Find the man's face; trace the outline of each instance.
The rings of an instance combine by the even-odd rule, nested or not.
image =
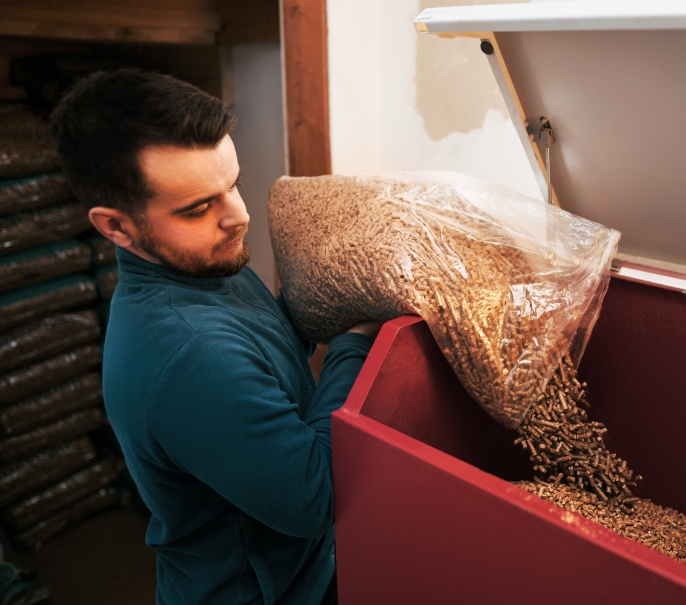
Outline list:
[[[244,267],[250,259],[250,251],[244,237],[248,229],[249,216],[238,190],[240,169],[232,140],[227,134],[214,149],[189,149],[174,147],[153,147],[145,149],[139,155],[140,165],[149,186],[156,194],[148,201],[146,217],[139,222],[137,235],[134,239],[133,250],[152,262],[173,268],[185,274],[200,277],[221,277],[234,275]]]

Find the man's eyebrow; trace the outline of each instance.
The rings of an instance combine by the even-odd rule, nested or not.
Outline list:
[[[197,200],[186,206],[178,209],[176,209],[170,212],[170,215],[176,215],[188,212],[200,206],[208,203],[217,198],[219,194],[217,194],[201,199]],[[232,187],[236,185],[239,181],[242,173],[242,168],[239,164],[239,172],[237,177]]]

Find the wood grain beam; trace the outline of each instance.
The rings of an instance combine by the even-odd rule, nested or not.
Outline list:
[[[114,0],[105,3],[100,0],[71,0],[64,2],[45,0],[39,3],[24,3],[7,0],[0,0],[0,35],[72,40],[127,42],[147,42],[214,45],[221,26],[216,0],[170,0],[169,6],[160,6],[156,0]]]
[[[222,31],[218,38],[219,43],[229,45],[263,42],[278,42],[280,38],[279,23],[279,0],[252,0],[248,3],[244,0],[219,0],[219,12],[222,23]]]
[[[288,151],[288,168],[290,176],[317,176],[331,173],[331,160],[329,126],[326,0],[281,0],[281,16],[284,62],[287,143]]]

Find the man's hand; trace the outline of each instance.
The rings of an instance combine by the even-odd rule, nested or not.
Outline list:
[[[359,333],[369,337],[374,341],[378,334],[384,322],[376,320],[371,321],[367,321],[356,325],[348,330],[349,333]]]

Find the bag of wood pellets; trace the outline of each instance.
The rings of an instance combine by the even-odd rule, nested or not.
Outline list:
[[[10,108],[17,110],[0,112],[0,178],[10,178],[39,173],[55,169],[59,166],[59,157],[49,131],[49,122],[30,111],[28,107],[17,106]]]
[[[54,202],[62,201],[74,197],[67,183],[66,178],[61,172],[57,171],[33,176],[14,179],[0,180],[0,215],[39,207]]]
[[[48,486],[18,502],[0,514],[5,525],[15,531],[21,531],[40,521],[49,515],[57,512],[75,501],[96,491],[114,482],[117,476],[110,462],[106,460],[102,460],[63,479],[57,483]]]
[[[37,318],[52,312],[67,310],[84,306],[94,301],[97,297],[96,285],[94,280],[84,275],[74,275],[38,285],[20,289],[0,296],[0,332],[33,319]]]
[[[0,506],[4,507],[8,504],[87,465],[94,462],[96,458],[95,448],[90,438],[85,435],[68,441],[52,448],[43,451],[31,457],[12,464],[0,467]]]
[[[91,246],[93,254],[93,265],[100,266],[116,263],[116,246],[112,241],[98,234],[97,234],[87,238],[87,243]]]
[[[103,410],[99,407],[91,407],[73,413],[47,424],[15,436],[0,439],[0,460],[3,464],[17,460],[56,444],[99,428],[103,422]]]
[[[12,536],[14,544],[18,551],[28,554],[33,554],[42,549],[45,543],[61,534],[68,528],[77,524],[93,513],[115,506],[119,501],[117,489],[113,487],[105,487],[83,498],[39,522],[19,535]]]
[[[86,372],[78,376],[4,407],[0,407],[0,436],[10,436],[21,433],[78,410],[100,404],[103,400],[101,376],[99,372]]]
[[[89,269],[91,262],[91,248],[85,244],[74,240],[42,247],[14,254],[0,259],[0,292],[5,292],[43,282],[61,276]]]
[[[115,263],[101,267],[97,270],[95,276],[98,287],[98,291],[101,299],[106,300],[111,300],[118,283],[118,264]]]
[[[0,217],[0,255],[4,255],[49,243],[54,243],[67,240],[76,235],[89,230],[93,227],[88,218],[88,212],[82,204],[75,200],[56,203],[31,210],[17,212]]]
[[[101,333],[98,316],[95,310],[88,309],[70,313],[58,313],[39,319],[10,331],[0,337],[0,372],[4,372],[29,363],[33,363],[41,359],[78,345],[98,339]]]
[[[269,203],[270,235],[285,299],[298,330],[310,341],[326,343],[359,322],[374,319],[386,321],[410,312],[424,317],[440,347],[468,392],[492,417],[511,429],[520,424],[534,398],[543,392],[552,373],[566,351],[578,363],[596,319],[609,281],[610,262],[616,251],[620,233],[506,189],[455,173],[403,173],[383,176],[329,176],[310,178],[281,177],[271,188]]]
[[[93,368],[102,362],[102,350],[98,344],[93,343],[76,347],[56,355],[51,356],[33,364],[22,366],[14,370],[0,374],[0,406],[9,404],[32,395]]]

